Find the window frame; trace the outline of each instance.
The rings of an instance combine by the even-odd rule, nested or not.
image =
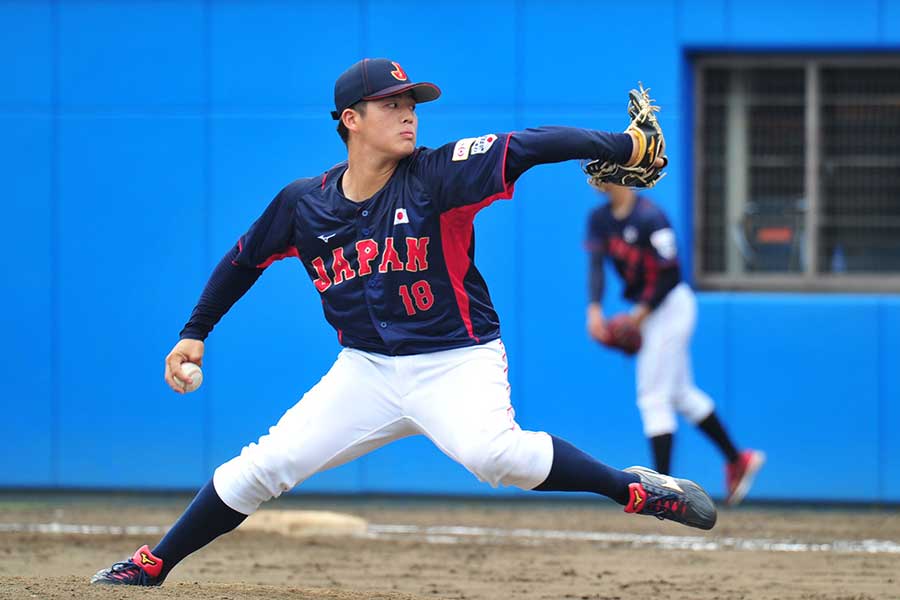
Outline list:
[[[693,143],[691,183],[692,212],[694,227],[692,246],[692,272],[697,288],[712,290],[817,292],[821,291],[868,292],[900,292],[900,273],[818,273],[819,220],[821,200],[819,174],[821,163],[821,104],[819,75],[822,68],[835,66],[900,67],[900,54],[888,53],[833,54],[829,53],[765,53],[740,54],[728,53],[699,53],[692,56],[693,94]],[[703,249],[706,235],[702,178],[704,170],[704,94],[706,69],[718,67],[728,69],[773,66],[788,68],[803,68],[806,74],[805,97],[805,124],[804,195],[806,202],[804,251],[807,259],[804,272],[723,274],[704,272],[703,267]]]

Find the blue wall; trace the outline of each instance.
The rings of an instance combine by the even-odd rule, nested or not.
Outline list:
[[[652,87],[671,149],[669,176],[652,195],[671,214],[685,257],[691,245],[689,53],[696,49],[897,49],[900,44],[900,0],[856,0],[850,20],[847,1],[752,2],[690,0],[658,2],[635,40],[631,2],[464,1],[427,7],[411,1],[73,2],[0,2],[0,164],[8,190],[3,200],[5,257],[0,266],[2,440],[16,452],[0,464],[0,486],[194,487],[207,479],[212,469],[265,431],[329,366],[340,348],[298,263],[285,261],[272,268],[217,328],[207,344],[206,381],[199,393],[183,397],[170,393],[162,381],[162,359],[174,343],[213,265],[287,181],[320,172],[344,156],[328,114],[335,76],[361,56],[387,56],[400,62],[414,79],[434,81],[445,91],[440,101],[420,108],[420,142],[431,147],[457,138],[550,123],[619,130],[625,125],[625,93],[639,80]],[[701,313],[694,355],[698,382],[713,395],[737,441],[765,449],[771,458],[754,491],[755,497],[900,501],[900,298],[878,296],[709,293],[700,295]],[[586,257],[581,246],[586,214],[596,202],[574,163],[537,168],[520,179],[514,201],[498,203],[477,218],[479,260],[503,321],[515,404],[521,425],[562,435],[611,464],[625,466],[650,460],[634,403],[633,364],[594,346],[584,334]],[[318,491],[485,493],[490,491],[422,439],[404,440],[306,483],[302,489]],[[675,468],[722,494],[721,463],[706,440],[684,427],[676,447]]]

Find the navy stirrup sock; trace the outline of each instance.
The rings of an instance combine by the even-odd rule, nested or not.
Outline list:
[[[640,481],[637,475],[612,468],[598,461],[561,438],[551,435],[554,454],[550,472],[545,481],[533,489],[537,491],[578,491],[591,492],[607,496],[623,506],[628,504],[628,485]]]
[[[165,577],[172,568],[185,557],[206,545],[217,537],[236,528],[247,516],[232,509],[223,502],[215,490],[211,479],[197,494],[194,499],[182,515],[151,552],[162,560],[164,566],[160,577]]]
[[[655,436],[650,438],[651,449],[655,460],[655,470],[659,473],[667,475],[670,474],[670,470],[673,439],[673,434],[668,433]]]

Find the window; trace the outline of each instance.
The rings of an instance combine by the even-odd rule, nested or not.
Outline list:
[[[900,290],[900,57],[704,56],[695,61],[696,94],[695,165],[695,274],[700,287],[727,289],[864,290]]]

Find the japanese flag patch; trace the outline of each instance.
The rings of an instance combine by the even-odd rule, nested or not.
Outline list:
[[[404,208],[399,208],[395,210],[394,220],[393,224],[396,225],[405,223],[409,223],[408,214]]]
[[[483,154],[487,152],[498,138],[495,134],[488,134],[475,139],[470,150],[472,155],[479,154]]]

